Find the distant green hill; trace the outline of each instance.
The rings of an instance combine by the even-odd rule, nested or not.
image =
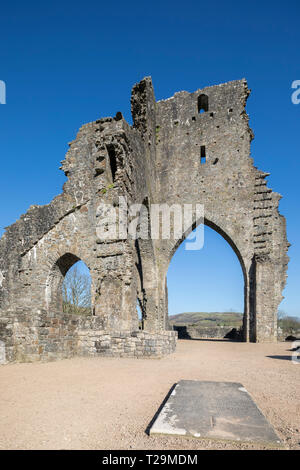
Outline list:
[[[227,312],[187,312],[183,313],[169,316],[169,323],[172,325],[176,325],[180,326],[184,325],[197,326],[207,327],[216,326],[226,326],[239,327],[242,325],[243,317],[243,313]]]

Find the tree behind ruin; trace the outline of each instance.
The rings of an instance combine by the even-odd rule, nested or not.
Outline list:
[[[91,283],[89,275],[84,273],[80,272],[76,265],[75,267],[69,270],[66,275],[63,284],[62,288],[63,302],[63,312],[73,314],[89,314],[91,310]]]

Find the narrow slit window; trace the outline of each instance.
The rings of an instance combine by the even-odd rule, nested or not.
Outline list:
[[[208,104],[208,96],[204,94],[201,94],[198,98],[198,113],[202,113],[207,112],[209,107]]]
[[[200,163],[202,164],[206,163],[206,148],[205,146],[201,146],[200,155]]]
[[[115,180],[116,173],[117,169],[117,165],[116,156],[115,150],[113,145],[108,145],[107,148],[108,153],[109,157],[110,164],[112,177],[113,183]]]

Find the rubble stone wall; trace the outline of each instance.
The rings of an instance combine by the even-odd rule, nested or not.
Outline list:
[[[177,332],[171,331],[162,331],[158,334],[144,331],[116,331],[104,330],[102,321],[100,317],[89,315],[80,315],[62,314],[58,312],[47,312],[46,310],[34,313],[26,311],[8,314],[0,320],[0,334],[5,353],[5,360],[1,363],[16,362],[27,362],[50,361],[78,356],[86,356],[93,357],[97,356],[140,357],[159,357],[174,352],[176,347]]]
[[[33,206],[6,230],[0,241],[0,341],[6,345],[6,355],[9,360],[55,359],[80,354],[128,354],[133,356],[165,353],[173,351],[176,335],[168,331],[168,301],[166,275],[174,252],[190,231],[200,223],[195,212],[188,229],[181,238],[157,239],[139,236],[135,240],[120,232],[107,238],[99,234],[99,226],[111,227],[111,222],[121,220],[120,196],[126,201],[128,221],[132,222],[136,216],[129,208],[133,204],[142,204],[150,210],[154,204],[202,204],[204,208],[204,223],[218,232],[230,245],[239,259],[244,280],[244,340],[249,341],[277,341],[277,310],[285,283],[288,259],[285,220],[278,212],[279,195],[267,186],[265,173],[256,168],[250,155],[250,144],[253,136],[245,109],[249,91],[245,79],[197,90],[193,93],[181,92],[166,100],[156,102],[150,77],[133,86],[131,102],[133,125],[127,123],[121,113],[83,125],[69,148],[61,167],[67,177],[62,193],[45,206]],[[79,260],[84,261],[91,273],[92,314],[90,318],[74,318],[63,313],[61,289],[65,274]],[[141,307],[143,332],[139,332],[139,321],[136,308],[137,301]],[[107,207],[115,207],[114,215]],[[174,228],[171,220],[171,233]]]

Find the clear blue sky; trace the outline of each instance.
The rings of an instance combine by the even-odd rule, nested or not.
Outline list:
[[[291,258],[288,282],[282,307],[290,314],[298,316],[300,295],[299,272],[300,259],[299,210],[299,140],[300,106],[291,103],[291,82],[300,78],[299,46],[300,42],[299,14],[300,8],[299,0],[250,2],[232,1],[153,1],[101,2],[88,0],[84,2],[62,0],[49,2],[18,1],[1,3],[0,53],[0,80],[5,80],[7,87],[7,105],[0,105],[1,202],[0,229],[12,223],[33,204],[46,204],[61,190],[65,177],[58,169],[67,149],[67,142],[71,141],[82,124],[121,111],[130,122],[130,91],[133,84],[148,74],[152,76],[157,100],[167,98],[179,90],[193,91],[197,88],[246,77],[252,92],[247,108],[255,135],[251,150],[257,167],[270,172],[269,185],[284,196],[280,204],[281,211],[287,218],[289,240],[292,244],[289,254]],[[169,274],[170,310],[222,310],[230,308],[238,310],[242,304],[241,273],[237,274],[237,265],[234,253],[229,251],[224,241],[206,229],[206,248],[195,256],[195,252],[176,253]],[[174,264],[192,278],[196,288],[189,291],[187,303],[182,287],[182,277],[174,274]],[[201,279],[209,277],[210,285],[227,285],[228,279],[237,284],[225,289],[210,302],[212,292]],[[199,282],[195,283],[195,265]]]

